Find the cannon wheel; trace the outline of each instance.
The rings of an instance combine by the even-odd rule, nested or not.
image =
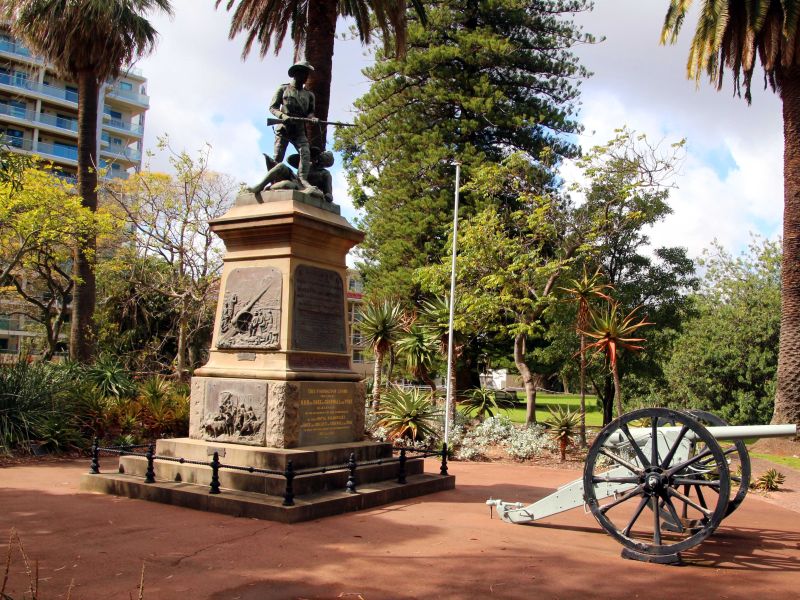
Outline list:
[[[697,545],[713,533],[727,513],[730,488],[730,476],[725,453],[705,427],[688,414],[664,408],[646,408],[628,413],[607,425],[598,435],[588,453],[584,470],[584,491],[586,503],[601,526],[624,546],[623,557],[652,562],[679,562],[679,552]],[[675,426],[680,428],[677,439],[670,445],[666,456],[661,456],[657,443],[659,426]],[[683,460],[674,459],[681,443],[690,431],[702,449]],[[626,486],[621,492],[602,502],[596,497],[595,486],[604,482]],[[648,431],[641,447],[635,443],[630,430],[632,424],[645,421]],[[676,532],[662,531],[662,511],[658,509],[661,503],[679,525]],[[602,475],[610,467],[623,467],[632,472],[630,476],[609,478]],[[696,527],[684,527],[678,513],[685,508],[697,517],[690,519]],[[696,495],[696,489],[711,488],[716,494]],[[627,446],[614,447],[611,441],[627,438]],[[649,519],[642,519],[642,514],[648,505],[652,510]],[[688,485],[689,495],[681,491]]]
[[[751,465],[746,444],[741,440],[737,440],[729,446],[723,447],[723,451],[726,455],[732,453],[734,448],[738,456],[741,474],[731,474],[730,495],[726,517],[733,513],[743,501],[748,493],[751,475]],[[702,424],[708,426],[729,426],[728,422],[716,415],[706,411],[691,409],[686,412]]]

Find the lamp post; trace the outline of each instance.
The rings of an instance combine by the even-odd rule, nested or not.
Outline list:
[[[455,195],[453,225],[452,257],[451,268],[451,281],[449,303],[448,349],[445,413],[444,441],[446,445],[449,441],[450,425],[450,409],[454,400],[453,396],[454,392],[451,383],[452,379],[454,335],[453,330],[455,299],[456,271],[457,238],[458,228],[459,194],[460,182],[460,172],[461,162],[455,161],[456,172],[455,179]]]

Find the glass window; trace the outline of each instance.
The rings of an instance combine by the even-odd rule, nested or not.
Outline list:
[[[77,87],[71,86],[67,85],[69,86],[65,86],[65,98],[70,101],[77,102],[79,97],[78,91]]]
[[[132,91],[133,87],[131,83],[123,81],[122,80],[119,84],[119,88],[124,91]]]
[[[122,119],[122,114],[121,112],[109,109],[106,113],[113,119]]]

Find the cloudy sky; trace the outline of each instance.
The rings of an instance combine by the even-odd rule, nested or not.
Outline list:
[[[687,138],[687,154],[670,200],[675,213],[651,232],[654,245],[683,245],[695,257],[715,239],[735,253],[746,246],[751,232],[774,238],[780,233],[782,213],[782,132],[780,102],[775,95],[754,82],[753,105],[733,96],[730,84],[718,92],[704,80],[699,88],[685,77],[685,65],[694,19],[689,19],[678,45],[663,47],[657,44],[667,0],[597,0],[595,11],[577,17],[586,30],[606,40],[577,50],[581,60],[595,75],[583,83],[581,119],[586,129],[580,143],[586,147],[609,140],[616,128],[626,125],[654,140],[676,141]],[[228,41],[229,14],[213,10],[213,0],[173,0],[175,18],[153,17],[161,36],[156,53],[138,63],[148,78],[151,107],[147,115],[145,149],[154,149],[157,136],[167,133],[176,149],[198,150],[206,141],[212,145],[212,167],[248,184],[259,180],[264,171],[261,152],[271,151],[273,136],[266,124],[267,106],[277,84],[287,81],[286,70],[292,61],[291,48],[261,60],[256,54],[241,62],[241,40]],[[330,119],[350,121],[353,103],[369,86],[360,71],[371,59],[357,40],[343,39],[336,42]],[[340,170],[335,172],[335,197],[348,218],[355,216]],[[152,167],[165,168],[164,157],[153,157]],[[565,176],[574,172],[567,166]]]

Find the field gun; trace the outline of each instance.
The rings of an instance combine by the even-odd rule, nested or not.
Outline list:
[[[603,529],[623,545],[622,556],[629,559],[666,564],[680,563],[680,553],[699,544],[713,533],[723,519],[732,513],[744,500],[750,485],[750,462],[745,440],[756,438],[797,436],[797,425],[730,426],[718,416],[702,411],[679,411],[662,408],[647,408],[626,413],[603,428],[588,451],[583,477],[559,488],[550,495],[531,504],[490,499],[486,504],[496,508],[502,520],[512,523],[530,523],[564,511],[584,505],[589,509]]]

